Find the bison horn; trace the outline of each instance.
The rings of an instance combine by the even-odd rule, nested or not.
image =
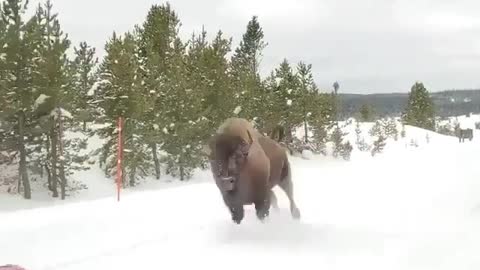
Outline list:
[[[249,130],[247,128],[247,133],[249,140],[249,144],[252,144],[253,143],[253,139],[251,134]]]

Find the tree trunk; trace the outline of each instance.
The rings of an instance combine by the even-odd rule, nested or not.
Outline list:
[[[51,137],[47,136],[46,144],[47,158],[46,163],[44,166],[47,173],[48,185],[48,189],[51,191],[53,191],[52,182],[52,177],[51,170],[48,163],[51,157],[51,153],[50,138]]]
[[[85,121],[83,121],[83,132],[86,132],[87,128],[87,122]]]
[[[59,130],[58,134],[59,138],[58,137],[59,147],[59,161],[60,163],[59,170],[61,182],[61,200],[65,200],[66,194],[66,190],[67,180],[66,180],[64,163],[65,159],[64,157],[63,140],[63,123],[62,119],[61,110],[59,110],[58,118],[59,120]]]
[[[160,178],[160,173],[161,175],[160,169],[160,165],[157,153],[157,147],[156,143],[152,143],[151,146],[152,151],[153,155],[153,158],[155,166],[156,179],[159,180]]]
[[[26,157],[27,159],[27,155],[24,138],[25,134],[25,114],[22,110],[19,115],[18,126],[19,137],[18,140],[18,145],[20,154],[19,171],[20,176],[19,179],[23,183],[24,191],[24,199],[31,199],[31,189],[29,180],[28,175]],[[19,185],[20,188],[20,182]]]
[[[180,180],[183,181],[185,180],[185,177],[184,166],[182,165],[181,164],[179,168],[180,172]]]
[[[55,130],[55,120],[53,116],[52,119],[52,127],[50,132],[51,146],[51,154],[52,174],[52,192],[53,192],[52,196],[56,198],[57,196],[58,198],[58,191],[57,186],[58,182],[57,167],[58,162],[57,149],[58,140],[56,131]]]
[[[64,166],[62,162],[61,161],[59,171],[61,182],[61,200],[65,200],[66,194],[66,188],[67,182],[65,174]]]
[[[134,166],[130,172],[129,179],[130,177],[129,182],[129,186],[133,187],[134,185],[135,187],[135,181],[136,169]]]
[[[52,182],[52,176],[50,168],[49,169],[48,165],[46,165],[44,166],[47,173],[48,189],[51,191],[53,191]]]
[[[308,143],[309,142],[308,137],[308,128],[307,121],[305,118],[304,122],[304,126],[305,138],[305,143]]]
[[[17,192],[20,192],[22,185],[22,177],[20,177],[18,179]],[[19,175],[21,176],[20,169],[19,170]]]

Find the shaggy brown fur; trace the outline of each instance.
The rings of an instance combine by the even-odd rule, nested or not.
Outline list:
[[[212,174],[225,202],[231,213],[233,221],[239,224],[244,216],[244,205],[254,204],[256,209],[257,217],[261,220],[268,216],[271,202],[276,206],[276,197],[271,189],[278,184],[286,193],[290,201],[291,214],[296,219],[300,218],[300,212],[294,201],[293,194],[293,185],[291,179],[291,171],[287,155],[282,147],[277,143],[269,138],[262,135],[257,131],[253,127],[247,120],[239,118],[230,118],[223,123],[210,141],[209,146],[209,155]]]

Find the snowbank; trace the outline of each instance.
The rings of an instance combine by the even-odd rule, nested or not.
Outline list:
[[[273,269],[281,267],[297,267],[312,269],[382,269],[423,270],[480,269],[480,263],[480,182],[476,156],[480,149],[479,143],[465,144],[444,140],[442,136],[432,136],[432,145],[414,153],[410,151],[387,151],[377,158],[359,159],[349,162],[308,160],[292,157],[292,173],[294,178],[296,199],[302,213],[302,221],[296,222],[290,218],[286,196],[279,189],[275,188],[281,210],[273,211],[265,225],[257,221],[253,206],[246,207],[246,217],[241,226],[232,223],[215,186],[208,175],[197,174],[194,185],[177,185],[171,188],[138,192],[124,192],[121,202],[116,202],[114,190],[106,191],[104,199],[78,201],[52,207],[0,212],[0,262],[18,264],[28,269],[72,270],[87,269],[149,269],[164,268],[189,269],[204,265],[211,269],[244,269],[253,266]],[[101,175],[86,174],[90,181],[105,182]],[[419,137],[425,132],[417,129]]]

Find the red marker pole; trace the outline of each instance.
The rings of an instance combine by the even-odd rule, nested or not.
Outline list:
[[[122,169],[123,149],[123,120],[121,116],[120,118],[119,116],[117,125],[118,131],[118,144],[117,165],[117,201],[120,201],[120,191],[122,183],[122,175],[123,171]]]

